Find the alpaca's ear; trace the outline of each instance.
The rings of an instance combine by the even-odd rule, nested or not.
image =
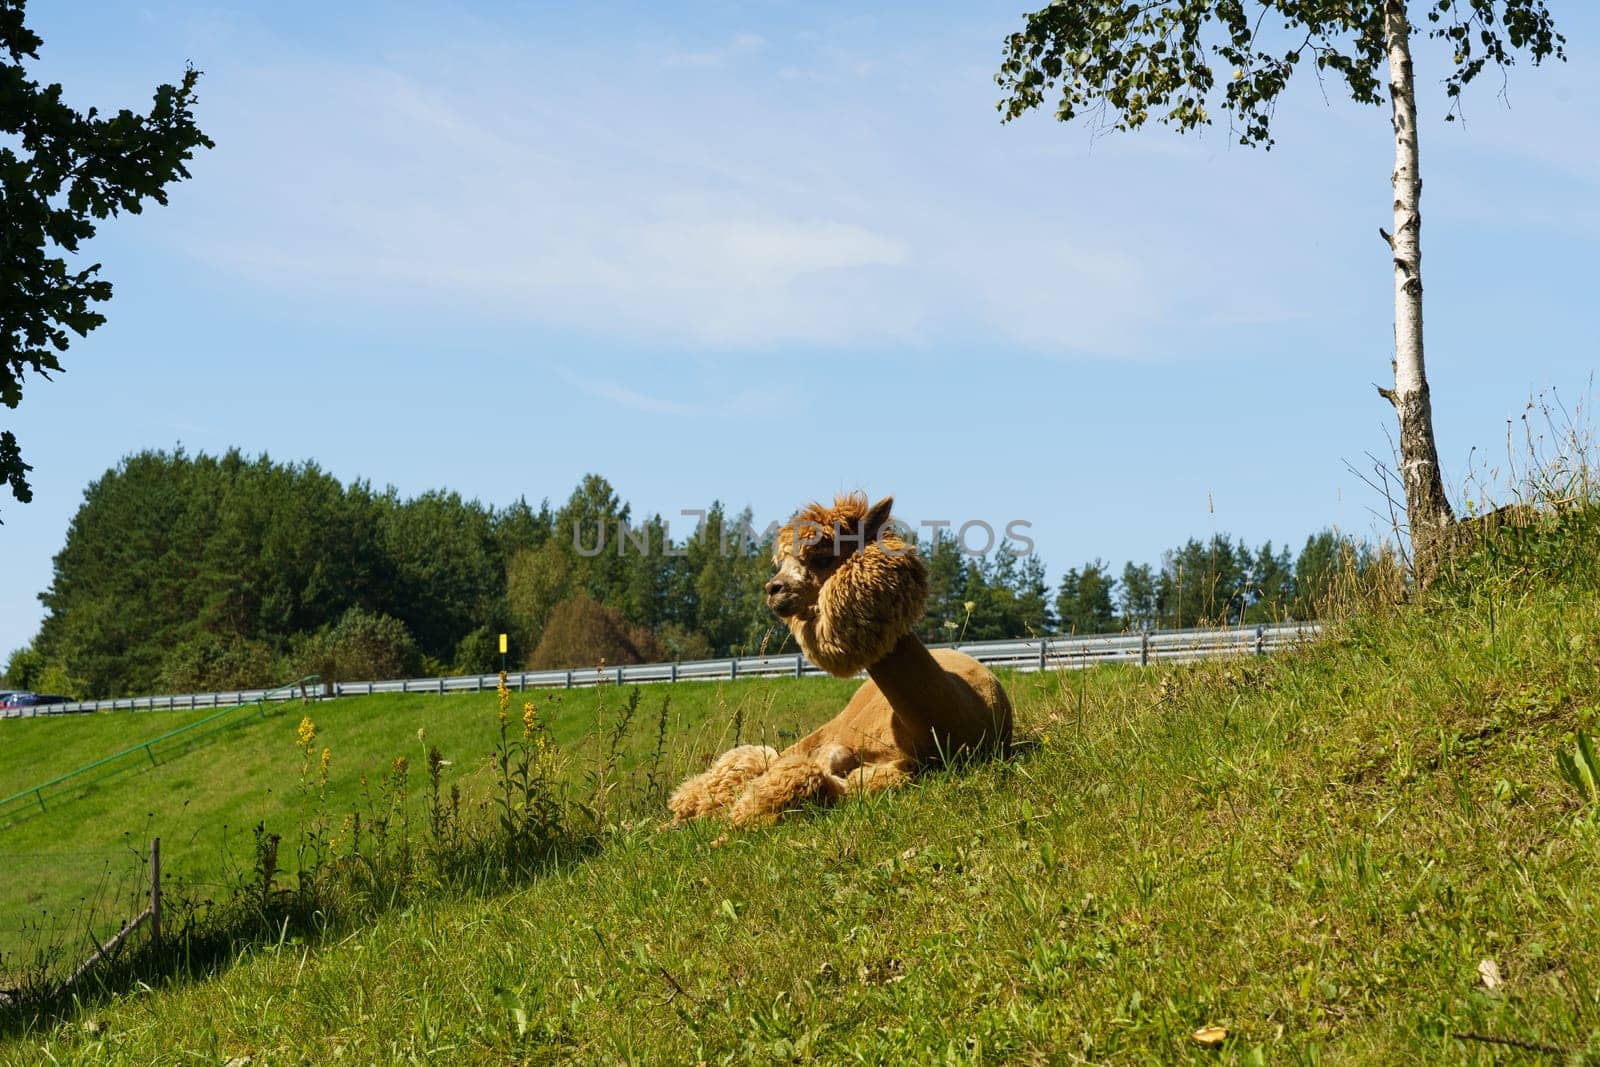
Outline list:
[[[893,496],[887,496],[871,507],[863,519],[862,531],[865,545],[876,541],[882,528],[890,520],[893,503]]]

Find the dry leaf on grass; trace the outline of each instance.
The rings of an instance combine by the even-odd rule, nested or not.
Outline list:
[[[1219,1026],[1205,1026],[1194,1031],[1191,1036],[1194,1041],[1203,1046],[1212,1047],[1221,1045],[1229,1035],[1226,1028]]]

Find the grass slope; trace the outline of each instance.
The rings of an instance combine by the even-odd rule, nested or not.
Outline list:
[[[155,748],[154,764],[141,753],[46,793],[46,809],[14,805],[0,825],[0,952],[18,958],[44,927],[71,941],[73,955],[94,935],[104,937],[138,909],[128,901],[144,890],[137,863],[152,837],[161,837],[166,875],[207,895],[249,862],[253,825],[262,821],[292,841],[299,820],[301,755],[294,746],[300,717],[308,713],[319,727],[316,748],[332,748],[328,805],[334,813],[359,808],[362,774],[378,780],[398,755],[420,770],[425,752],[419,730],[451,760],[443,784],[460,783],[468,797],[481,795],[490,779],[486,762],[496,731],[496,697],[492,692],[455,695],[394,694],[272,707],[264,718],[251,708]],[[825,718],[853,688],[852,683],[809,678],[796,686],[758,682],[686,683],[671,687],[665,770],[727,746],[736,719],[743,718],[745,737],[794,731]],[[0,724],[7,755],[0,767],[0,797],[13,793],[212,714],[201,712],[122,713],[13,720]],[[613,688],[512,693],[519,715],[522,699],[533,700],[552,724],[553,736],[579,760],[584,760],[602,698],[613,720],[626,696]],[[624,738],[620,765],[626,770],[651,757],[665,687],[643,687],[635,725]]]
[[[256,946],[207,980],[140,989],[0,1045],[0,1062],[155,1062],[397,1062],[954,1062],[1492,1063],[1525,1053],[1461,1034],[1520,1040],[1592,1059],[1600,1049],[1600,832],[1555,769],[1554,755],[1600,715],[1600,597],[1592,573],[1553,581],[1516,567],[1404,611],[1375,611],[1335,631],[1319,648],[1277,659],[1011,679],[1036,743],[1013,762],[930,776],[911,789],[724,839],[715,824],[662,834],[645,827],[617,831],[600,853],[514,891],[393,912],[337,940]],[[1206,1023],[1228,1028],[1222,1048],[1203,1050],[1188,1035]],[[1487,989],[1478,968],[1492,959],[1503,982]]]

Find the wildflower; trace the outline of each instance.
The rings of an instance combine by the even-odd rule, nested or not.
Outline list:
[[[304,716],[300,722],[297,733],[297,746],[304,752],[309,755],[313,747],[317,732],[315,724],[309,716]]]
[[[508,711],[510,700],[510,694],[507,684],[507,675],[505,671],[500,671],[498,678],[497,692],[499,725],[505,726],[508,720]]]
[[[966,613],[970,615],[974,611],[976,606],[975,602],[969,600],[964,603],[964,609]]]
[[[331,758],[331,748],[324,747],[321,754],[319,772],[323,780],[326,781],[328,775]]]
[[[524,703],[522,720],[525,740],[532,737],[537,720],[535,704],[530,700]]]
[[[417,734],[417,739],[419,743],[426,744],[426,735],[425,728],[419,727]]]

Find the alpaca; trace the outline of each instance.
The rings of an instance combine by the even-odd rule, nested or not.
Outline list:
[[[741,745],[724,754],[708,770],[685,781],[668,801],[675,825],[693,818],[724,815],[735,828],[762,825],[807,801],[827,804],[849,795],[877,792],[905,784],[919,771],[960,754],[1002,754],[1010,748],[1013,720],[1010,702],[994,673],[970,657],[952,650],[928,650],[912,631],[922,612],[929,585],[925,566],[891,520],[892,497],[870,506],[862,493],[839,496],[831,508],[813,502],[780,531],[773,553],[777,572],[765,587],[767,606],[785,621],[809,660],[836,677],[850,677],[864,668],[870,676],[836,717],[780,753],[767,746]]]

